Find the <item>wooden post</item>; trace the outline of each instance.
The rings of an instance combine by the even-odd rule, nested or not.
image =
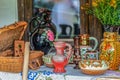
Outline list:
[[[25,44],[25,49],[24,58],[23,71],[23,78],[22,76],[23,79],[21,80],[29,80],[27,78],[28,74],[28,70],[29,58],[29,53],[30,47],[29,49],[30,44],[31,43],[27,42]]]
[[[81,7],[82,6],[88,2],[88,0],[80,0],[80,19],[81,23],[80,21],[81,24],[80,29],[80,33],[83,33],[81,34],[85,33],[89,33],[89,29],[88,26],[89,28],[88,16],[85,12],[85,10],[82,10]]]
[[[24,12],[25,11],[24,8],[25,7],[24,0],[17,0],[18,8],[18,19],[19,21],[23,21],[25,17]]]
[[[33,7],[32,9],[33,0],[18,0],[18,20],[20,21],[24,21],[29,22],[32,17],[32,15]],[[29,31],[28,28],[28,26],[24,34],[26,36],[23,37],[25,41],[29,41],[29,37],[28,32]]]
[[[89,32],[90,36],[92,36],[96,38],[97,39],[99,44],[100,44],[101,42],[103,31],[102,30],[102,26],[98,19],[94,16],[93,15],[89,15],[89,22],[88,20],[89,24]],[[92,5],[92,0],[88,0],[90,1],[88,2],[91,7]],[[98,46],[97,48],[99,48],[99,45]],[[94,44],[93,43],[93,45],[94,45]]]

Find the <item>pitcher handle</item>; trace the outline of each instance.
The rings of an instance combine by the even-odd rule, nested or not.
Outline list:
[[[67,46],[69,51],[65,53],[67,53],[67,59],[69,60],[71,58],[72,54],[72,46],[68,43],[66,43],[66,48]]]
[[[95,43],[94,47],[92,49],[93,51],[97,48],[98,44],[98,40],[94,37],[89,37],[89,39],[94,41]]]

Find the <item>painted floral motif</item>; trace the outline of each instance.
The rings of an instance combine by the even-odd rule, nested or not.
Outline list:
[[[112,70],[117,70],[119,67],[119,59],[118,61],[119,55],[119,49],[120,49],[118,45],[119,44],[120,44],[116,39],[114,35],[113,37],[113,34],[116,35],[114,34],[118,35],[116,33],[110,32],[105,32],[104,35],[104,41],[101,43],[100,48],[100,59],[103,60],[110,62],[109,63],[109,69]]]
[[[45,70],[43,71],[31,72],[31,70],[28,74],[28,80],[66,80],[65,77],[65,75],[58,75],[50,71],[47,71]]]
[[[54,41],[54,35],[52,31],[50,30],[48,30],[47,33],[47,37],[50,41]]]
[[[50,45],[53,46],[53,42],[55,38],[54,35],[54,34],[50,29],[46,28],[45,30],[44,28],[44,31],[41,36],[44,37],[44,38],[47,43],[48,41]]]
[[[104,46],[101,47],[103,48],[101,53],[105,55],[104,56],[102,55],[101,54],[101,59],[109,61],[113,60],[113,56],[115,55],[113,55],[115,51],[114,48],[113,44],[108,42],[108,43],[105,44],[104,42]]]

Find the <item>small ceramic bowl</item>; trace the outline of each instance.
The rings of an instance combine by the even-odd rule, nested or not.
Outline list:
[[[97,75],[104,74],[109,67],[108,62],[101,60],[83,60],[79,62],[79,66],[81,70],[81,72],[85,73],[86,74],[93,75]]]
[[[52,69],[53,65],[52,60],[51,60],[53,55],[46,55],[42,56],[42,58],[44,63],[47,67],[51,67]]]

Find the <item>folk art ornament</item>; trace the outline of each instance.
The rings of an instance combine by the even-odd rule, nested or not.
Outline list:
[[[104,36],[103,42],[100,44],[100,57],[99,55],[100,60],[104,60],[109,62],[109,69],[112,70],[118,70],[119,69],[120,59],[120,43],[117,39],[117,33],[115,32],[104,32],[103,36]]]

